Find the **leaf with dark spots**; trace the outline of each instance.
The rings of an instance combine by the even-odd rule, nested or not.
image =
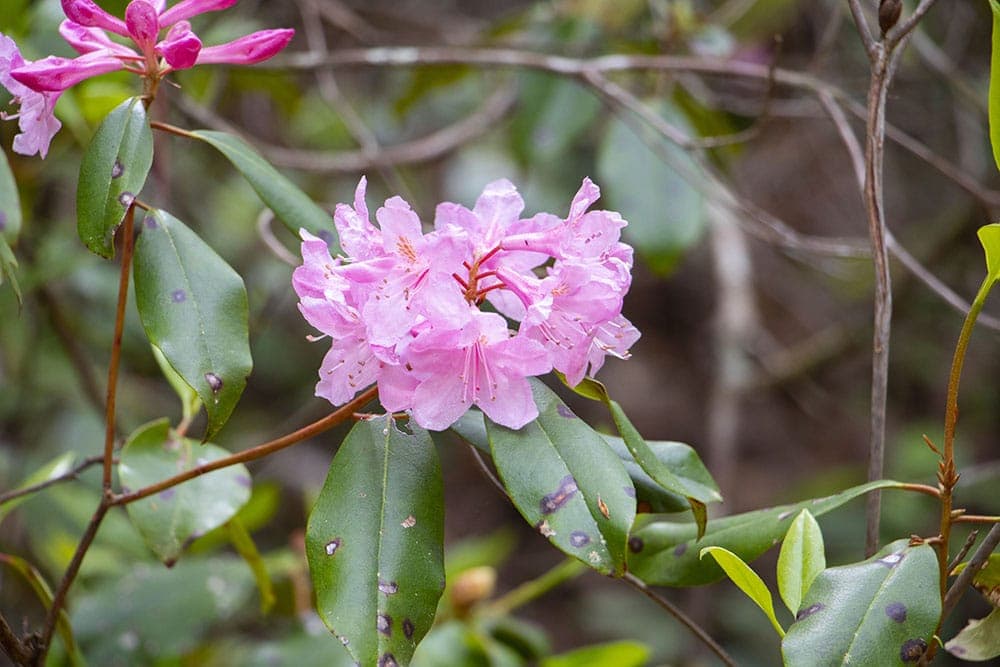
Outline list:
[[[640,514],[631,532],[645,541],[645,549],[629,558],[629,570],[648,584],[668,586],[691,586],[708,584],[723,578],[723,572],[713,561],[698,559],[698,549],[688,547],[722,546],[749,563],[771,548],[785,535],[794,516],[807,507],[814,516],[820,516],[873,489],[899,487],[899,482],[884,480],[858,486],[829,497],[806,500],[792,505],[781,506],[713,519],[702,539],[698,540],[698,525],[694,522],[678,522],[673,515]]]
[[[154,226],[144,225],[136,244],[134,267],[137,307],[148,338],[180,378],[198,394],[208,414],[208,426],[205,438],[211,439],[228,420],[243,392],[252,364],[249,345],[247,296],[241,277],[188,227],[165,211],[153,210],[148,214],[155,222]]]
[[[808,617],[824,608],[824,605],[820,603],[815,603],[798,611],[795,617],[795,621],[801,620]]]
[[[948,652],[964,660],[981,662],[995,659],[1000,657],[1000,608],[995,608],[984,618],[970,620],[966,626],[956,636],[946,643],[945,647]]]
[[[816,577],[803,601],[806,609],[820,604],[816,610],[792,624],[781,645],[786,665],[797,666],[830,665],[889,665],[916,661],[922,654],[936,628],[941,609],[938,562],[935,551],[928,545],[909,546],[908,540],[897,540],[868,560],[825,570]],[[886,567],[883,561],[891,555],[900,556],[893,567]]]
[[[586,533],[582,531],[573,531],[570,535],[569,541],[572,546],[579,548],[586,546],[591,542],[590,536]]]
[[[297,237],[301,228],[326,240],[334,257],[339,253],[339,246],[332,216],[314,203],[309,197],[264,159],[249,145],[239,137],[216,131],[201,130],[190,133],[192,136],[212,146],[228,159],[239,171],[261,199],[287,227]]]
[[[629,537],[628,544],[629,550],[633,553],[639,553],[644,547],[644,543],[642,539],[636,536]]]
[[[437,453],[426,431],[410,423],[410,434],[399,430],[390,416],[357,421],[335,455],[325,483],[307,522],[306,549],[319,615],[360,665],[409,663],[415,646],[431,626],[444,583],[443,552],[443,490]],[[405,620],[400,632],[398,618]]]
[[[153,159],[153,139],[145,108],[140,98],[135,97],[127,100],[111,111],[101,124],[87,148],[82,159],[77,194],[78,233],[85,246],[93,252],[109,260],[114,256],[114,233],[123,220],[127,209],[144,186]]]
[[[567,419],[560,410],[564,405],[557,395],[538,380],[532,380],[532,387],[539,414],[538,418],[519,430],[513,430],[487,421],[486,425],[494,463],[518,511],[559,549],[603,573],[618,575],[624,573],[629,529],[635,516],[636,500],[622,490],[632,486],[623,465],[604,439],[580,419]],[[584,551],[574,544],[571,537],[576,531],[591,536],[591,542]]]
[[[150,497],[129,504],[126,508],[129,516],[155,554],[166,563],[175,562],[190,540],[228,522],[249,499],[251,491],[248,484],[249,474],[245,466],[238,464],[202,475]],[[196,441],[177,437],[171,433],[168,421],[164,418],[141,427],[129,437],[121,453],[118,471],[123,487],[138,489],[202,464],[228,456],[229,452],[213,444],[200,445]]]

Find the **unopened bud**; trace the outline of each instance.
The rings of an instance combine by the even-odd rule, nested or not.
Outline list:
[[[902,0],[881,0],[879,8],[879,24],[883,36],[897,23],[900,17],[902,9]]]
[[[450,596],[452,605],[458,617],[464,616],[477,602],[488,598],[494,593],[497,575],[495,568],[487,566],[480,566],[465,571],[460,574],[453,585]]]

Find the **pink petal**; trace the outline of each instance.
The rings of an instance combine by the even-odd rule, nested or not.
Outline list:
[[[34,90],[42,92],[60,92],[85,79],[101,74],[121,69],[124,65],[119,58],[104,52],[95,51],[72,59],[50,56],[18,68],[11,72],[11,76],[16,80]]]
[[[285,48],[294,35],[294,29],[273,29],[255,32],[225,44],[203,48],[197,62],[199,64],[209,64],[222,63],[248,65],[257,63],[272,57]]]
[[[108,38],[107,33],[99,28],[84,26],[67,19],[62,22],[59,28],[60,35],[81,55],[97,51],[107,51],[114,54],[132,58],[137,55],[135,51]]]
[[[170,29],[165,39],[156,45],[156,50],[167,62],[173,69],[186,69],[194,66],[202,47],[202,41],[190,30],[190,24],[186,21],[180,21]]]
[[[160,23],[164,26],[168,26],[178,22],[204,13],[222,10],[226,9],[234,5],[239,0],[184,0],[165,11],[161,12],[160,17]]]
[[[21,132],[13,140],[13,151],[23,155],[30,155],[39,154],[41,158],[45,158],[52,139],[61,127],[60,121],[54,117],[53,109],[60,93],[35,93],[28,96],[22,96],[18,121]]]
[[[379,363],[372,355],[369,347],[364,339],[351,337],[335,341],[322,363],[319,373],[320,379],[316,387],[316,395],[327,399],[334,405],[341,405],[347,402],[361,390],[375,382],[379,368]]]
[[[146,0],[132,0],[127,7],[125,15],[126,25],[133,40],[145,54],[150,53],[158,37],[160,27],[157,10]]]
[[[513,429],[519,429],[538,417],[538,410],[534,401],[530,385],[525,377],[512,377],[501,375],[498,379],[496,399],[480,399],[477,404],[491,421],[500,425]]]
[[[125,37],[130,37],[130,33],[124,21],[108,13],[91,0],[61,0],[63,11],[67,18],[83,26],[100,28]]]

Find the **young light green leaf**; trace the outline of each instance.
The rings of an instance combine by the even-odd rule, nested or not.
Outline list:
[[[186,383],[182,377],[176,372],[156,345],[150,345],[153,355],[162,373],[182,403],[182,421],[189,424],[203,404],[196,391]]]
[[[988,97],[989,101],[988,107],[989,117],[990,138],[995,162],[1000,170],[1000,0],[989,0],[992,16],[992,43],[990,77]]]
[[[525,519],[558,548],[604,574],[621,575],[625,570],[625,556],[629,530],[635,517],[636,505],[634,488],[621,462],[602,437],[580,419],[550,389],[535,379],[532,385],[539,418],[517,431],[487,421],[487,429],[495,466],[514,504]]]
[[[703,559],[706,554],[711,554],[715,560],[727,575],[767,616],[779,637],[784,637],[785,631],[775,617],[772,594],[759,576],[737,555],[721,547],[710,546],[702,548],[698,556]]]
[[[666,491],[685,497],[696,521],[699,539],[705,532],[707,519],[706,504],[712,502],[721,502],[722,498],[717,486],[702,464],[705,475],[700,474],[696,477],[676,475],[667,464],[659,459],[628,418],[621,406],[611,398],[603,384],[590,378],[586,378],[577,387],[573,387],[574,391],[585,397],[605,403],[620,434],[631,456],[646,474]]]
[[[0,553],[0,562],[5,563],[18,573],[29,585],[46,610],[50,609],[53,601],[53,595],[50,587],[39,570],[32,564],[26,560],[17,556]],[[74,638],[73,628],[69,617],[65,609],[60,609],[57,621],[57,628],[65,646],[70,659],[70,664],[76,667],[86,664]]]
[[[246,466],[238,464],[203,475],[126,506],[128,515],[154,553],[168,565],[174,563],[191,540],[229,521],[250,497],[251,478]],[[226,450],[211,444],[200,444],[196,441],[178,436],[172,432],[165,418],[142,426],[130,435],[121,453],[118,471],[123,489],[136,490],[197,466],[230,455]]]
[[[981,227],[978,231],[978,236],[985,252],[987,268],[987,281],[996,282],[1000,277],[1000,223],[993,223]]]
[[[188,227],[165,211],[151,210],[139,226],[141,230],[136,245],[134,262],[136,302],[149,341],[160,350],[171,366],[200,397],[208,414],[208,426],[205,439],[211,439],[227,421],[243,392],[252,364],[249,346],[247,294],[241,277]]]
[[[1000,656],[1000,608],[994,608],[989,615],[981,619],[973,619],[952,639],[945,644],[945,649],[954,656],[966,661],[983,661],[992,660]]]
[[[808,591],[815,577],[825,569],[826,565],[822,532],[813,514],[807,509],[803,509],[792,522],[782,543],[777,565],[777,579],[779,592],[786,606],[794,615],[798,612],[803,597]]]
[[[908,546],[908,540],[897,540],[866,561],[827,569],[816,577],[782,643],[785,664],[791,667],[813,667],[817,665],[895,665],[915,663],[926,649],[937,624],[941,609],[938,565],[935,551],[928,545]]]
[[[360,665],[408,664],[418,642],[430,628],[444,584],[443,547],[443,495],[441,473],[436,450],[427,432],[410,423],[410,434],[398,430],[391,416],[359,421],[344,440],[331,463],[327,479],[308,519],[306,549],[319,615]]]
[[[540,667],[605,667],[613,665],[615,667],[642,667],[648,664],[651,652],[649,647],[644,644],[633,641],[617,641],[598,645],[588,646],[565,653],[545,658],[540,663]]]
[[[750,562],[778,543],[787,531],[793,517],[807,507],[814,516],[820,516],[873,489],[899,487],[899,482],[883,480],[858,486],[829,497],[806,500],[799,503],[713,519],[701,541],[697,540],[698,526],[693,522],[678,522],[667,516],[657,515],[639,515],[630,538],[629,570],[648,584],[668,586],[693,586],[711,583],[721,578],[724,573],[714,562],[697,558],[697,546],[721,546],[733,552],[746,562]]]
[[[339,251],[338,237],[331,215],[314,203],[309,197],[265,160],[253,148],[240,138],[223,132],[200,130],[191,133],[192,136],[214,147],[236,167],[262,200],[296,237],[300,229],[304,229],[326,241],[333,255]]]
[[[254,576],[260,596],[260,607],[261,613],[266,615],[271,609],[275,603],[276,599],[272,582],[265,563],[249,531],[243,521],[236,515],[224,524],[226,531],[235,550],[246,562]]]
[[[62,454],[29,475],[15,490],[25,489],[58,477],[70,471],[76,460],[76,455],[73,451]],[[6,516],[18,506],[33,496],[29,494],[12,499],[0,505],[0,524]]]
[[[98,255],[110,259],[114,256],[114,234],[129,207],[144,185],[152,163],[153,153],[153,140],[144,105],[140,98],[135,97],[127,100],[111,111],[97,130],[82,159],[77,194],[78,233],[85,246]]]

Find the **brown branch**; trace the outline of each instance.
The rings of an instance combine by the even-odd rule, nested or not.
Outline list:
[[[952,519],[952,523],[967,523],[990,524],[995,524],[1000,523],[1000,516],[992,515],[980,515],[962,514]]]
[[[210,472],[234,465],[262,458],[324,432],[352,418],[353,414],[370,401],[377,395],[377,386],[373,385],[349,402],[325,417],[292,433],[232,455],[193,468],[136,491],[114,495],[109,501],[111,505],[126,505]]]
[[[9,625],[5,617],[0,613],[0,646],[5,654],[17,665],[29,665],[33,658],[33,650],[23,642],[16,634]]]
[[[941,494],[939,489],[929,485],[913,483],[905,483],[898,486],[899,489],[921,493],[939,499]]]
[[[876,47],[876,43],[863,11],[860,0],[848,0],[848,4],[852,15],[856,24],[857,31],[864,47],[870,58],[874,59],[874,54]]]
[[[959,565],[974,545],[979,534],[979,530],[971,530],[962,547],[950,563],[947,570],[950,574]]]
[[[121,236],[122,240],[121,263],[117,309],[108,374],[106,408],[106,429],[105,436],[102,485],[105,495],[110,494],[112,481],[112,465],[115,441],[117,384],[120,365],[125,313],[128,298],[130,273],[134,246],[134,227],[135,207],[131,204],[125,214]]]
[[[87,458],[75,467],[67,472],[30,486],[13,490],[0,494],[0,505],[1,505],[21,497],[32,494],[59,483],[66,481],[77,479],[78,475],[86,469],[95,465],[103,463],[104,457],[101,455]]]
[[[891,49],[901,43],[913,30],[931,8],[935,4],[936,0],[922,0],[912,14],[889,31],[885,38],[886,45]]]
[[[943,602],[941,617],[942,621],[950,614],[970,584],[973,578],[987,562],[989,557],[1000,543],[1000,524],[996,524],[992,528],[967,565],[948,589]]]

